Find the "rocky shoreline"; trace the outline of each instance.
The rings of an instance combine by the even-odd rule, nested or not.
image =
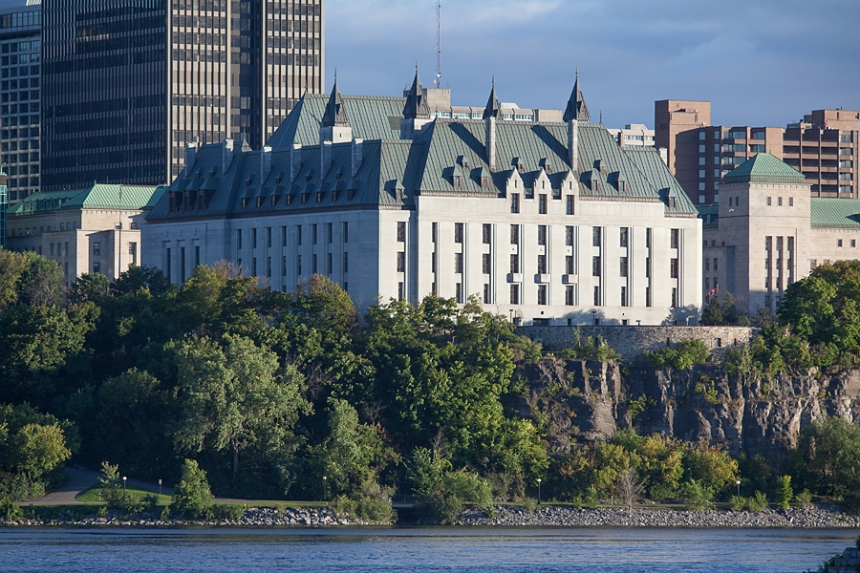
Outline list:
[[[834,507],[805,507],[782,510],[768,509],[758,513],[721,510],[703,510],[699,511],[650,508],[635,508],[631,511],[621,508],[578,509],[570,507],[540,506],[531,511],[519,506],[495,506],[491,515],[477,509],[465,511],[458,519],[457,526],[536,527],[637,527],[766,528],[860,528],[860,516],[847,514]],[[0,520],[0,526],[10,527],[29,526],[114,526],[137,527],[179,527],[196,526],[219,527],[263,527],[314,528],[387,525],[336,514],[329,508],[249,508],[240,519],[161,519],[155,514],[128,516],[118,511],[111,511],[104,517],[77,517],[69,513],[65,518],[62,514],[48,518],[26,518],[8,521]],[[405,515],[400,525],[437,525],[427,518],[408,519]]]
[[[680,510],[649,508],[635,508],[631,510],[620,508],[579,509],[566,507],[539,507],[531,511],[521,507],[495,506],[492,517],[481,511],[472,511],[461,514],[457,525],[470,526],[515,526],[612,527],[669,527],[764,528],[860,528],[860,516],[847,514],[835,508],[827,507],[802,507],[786,509],[769,509],[759,512],[716,510]]]

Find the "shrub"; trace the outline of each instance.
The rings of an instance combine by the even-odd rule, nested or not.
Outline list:
[[[243,517],[247,509],[244,504],[238,504],[221,503],[217,504],[214,504],[210,507],[208,512],[211,517],[216,520],[225,520],[238,521]]]
[[[24,517],[24,513],[20,507],[8,497],[3,497],[0,501],[0,516],[7,521],[20,519]]]
[[[492,496],[489,483],[477,475],[462,471],[451,471],[442,476],[431,492],[426,492],[420,496],[420,505],[441,523],[449,525],[455,523],[467,504],[478,506],[490,511],[492,502]]]
[[[776,495],[777,506],[781,509],[788,509],[791,501],[794,496],[794,493],[791,484],[791,478],[788,474],[777,478]]]
[[[392,489],[380,486],[375,479],[369,479],[364,482],[359,490],[349,495],[341,495],[335,498],[331,505],[336,514],[341,516],[348,515],[367,521],[379,523],[391,523],[396,515],[391,505]]]
[[[761,512],[769,506],[766,494],[760,491],[756,491],[753,498],[749,498],[749,502],[748,507],[750,511],[757,512]]]
[[[180,480],[176,487],[172,500],[171,507],[184,516],[194,518],[203,517],[211,504],[212,496],[205,470],[200,469],[196,461],[186,459],[183,464]]]
[[[680,490],[681,498],[688,509],[704,509],[713,507],[712,498],[713,500],[713,492],[710,488],[703,485],[698,481],[693,478],[682,484]]]
[[[523,499],[522,504],[523,508],[530,513],[536,509],[537,505],[537,501],[534,498],[528,497]]]
[[[802,492],[795,494],[794,500],[794,504],[797,506],[804,507],[812,505],[812,494],[808,489],[804,489]]]

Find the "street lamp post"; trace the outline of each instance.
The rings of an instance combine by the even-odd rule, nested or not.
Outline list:
[[[740,480],[736,480],[737,493],[738,497],[740,496],[739,491],[740,486],[741,482]]]
[[[541,482],[542,482],[541,478],[537,478],[538,490],[538,504],[542,503],[541,502]]]
[[[160,478],[158,479],[159,491],[159,495],[163,494],[162,493],[162,479]]]
[[[123,483],[123,499],[126,499],[126,487],[127,477],[125,476],[122,477]]]
[[[327,496],[328,498],[327,491],[327,476],[323,475],[322,478],[323,483],[324,487],[324,501],[327,501]]]

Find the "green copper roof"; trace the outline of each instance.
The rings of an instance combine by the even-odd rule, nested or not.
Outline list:
[[[150,208],[160,199],[167,187],[141,186],[129,186],[114,184],[96,184],[88,188],[35,193],[13,206],[9,211],[9,215],[21,215],[62,209],[101,208],[145,209]]]
[[[860,228],[860,200],[854,199],[822,198],[811,198],[810,215],[810,223],[813,228],[818,227],[841,228]]]
[[[769,183],[805,183],[805,177],[800,173],[775,156],[765,153],[759,153],[725,175],[723,179],[725,183],[744,183],[748,182]]]

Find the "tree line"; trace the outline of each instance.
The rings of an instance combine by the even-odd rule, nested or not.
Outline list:
[[[860,433],[854,425],[831,419],[808,428],[790,462],[741,455],[734,459],[720,447],[621,432],[608,442],[550,445],[539,412],[524,413],[514,405],[531,392],[518,367],[542,358],[541,346],[516,334],[507,319],[484,311],[474,298],[463,305],[431,295],[416,306],[399,300],[381,301],[359,317],[348,295],[326,277],[316,275],[289,294],[263,288],[228,265],[197,267],[185,285],[171,285],[157,268],[132,267],[112,284],[101,274],[84,274],[64,293],[59,265],[37,254],[0,251],[0,498],[19,500],[37,496],[57,482],[62,465],[70,460],[95,469],[105,462],[136,478],[174,484],[191,459],[206,475],[215,495],[245,498],[327,500],[366,514],[385,515],[394,492],[410,494],[443,520],[463,504],[534,497],[540,479],[543,497],[586,504],[637,493],[658,501],[680,500],[695,507],[735,493],[760,491],[774,499],[787,475],[798,490],[845,498],[860,488]],[[853,367],[860,353],[857,311],[860,265],[836,263],[789,287],[779,316],[770,318],[757,342],[729,359],[726,368],[764,376],[791,369]],[[653,367],[684,367],[707,358],[696,345],[649,358]],[[583,355],[602,345],[585,345],[569,352]]]

